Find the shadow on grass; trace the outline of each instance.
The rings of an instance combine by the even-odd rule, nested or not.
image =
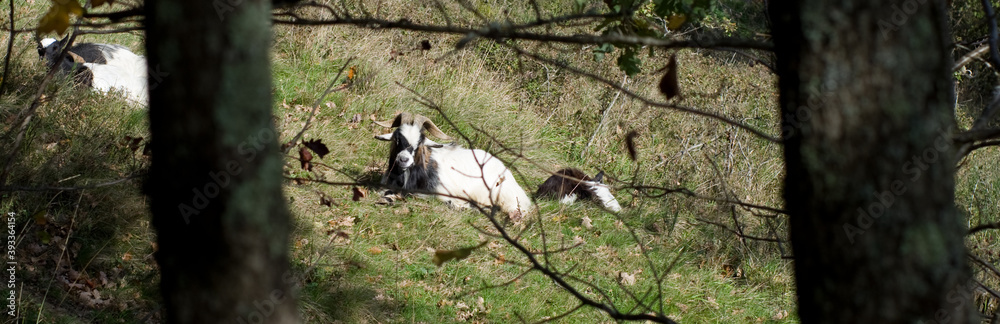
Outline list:
[[[155,237],[150,229],[145,197],[140,191],[141,176],[105,187],[77,190],[65,190],[69,187],[84,187],[142,173],[147,163],[140,153],[132,150],[123,141],[125,136],[146,137],[145,112],[140,108],[128,106],[125,102],[75,87],[68,79],[54,80],[24,133],[18,128],[40,81],[38,67],[17,63],[20,73],[13,74],[9,84],[23,90],[5,93],[0,102],[0,119],[10,122],[0,126],[0,163],[13,160],[5,186],[16,187],[0,192],[0,213],[14,213],[16,278],[19,294],[17,322],[135,322],[158,313],[157,271],[151,256],[154,248]],[[24,136],[16,151],[13,144],[18,136]]]

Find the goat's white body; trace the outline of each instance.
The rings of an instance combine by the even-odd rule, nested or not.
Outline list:
[[[103,93],[122,92],[127,99],[134,102],[145,103],[148,101],[147,94],[147,85],[144,79],[137,78],[132,74],[119,67],[112,65],[89,63],[82,64],[92,73],[93,79],[91,85],[93,89]]]
[[[439,196],[443,200],[457,206],[468,205],[464,199],[472,201],[482,206],[491,206],[496,205],[504,212],[509,214],[518,213],[529,213],[531,206],[531,201],[526,193],[517,182],[510,170],[497,158],[485,151],[477,149],[468,149],[457,146],[447,145],[440,148],[433,148],[431,158],[437,162],[439,183],[434,190]]]
[[[120,45],[93,43],[81,43],[69,48],[71,52],[84,59],[83,67],[89,70],[93,76],[91,87],[103,93],[118,91],[123,92],[128,100],[145,105],[148,104],[147,65],[145,58]],[[67,73],[72,73],[76,71],[74,65],[79,64],[71,59],[55,62],[62,42],[49,38],[41,41],[43,55],[49,65]]]
[[[574,203],[578,198],[578,195],[575,193],[570,193],[560,198],[559,202],[562,204],[570,205]]]
[[[586,185],[595,198],[606,208],[614,212],[618,212],[621,210],[621,206],[605,184],[593,181],[583,181],[582,183]]]

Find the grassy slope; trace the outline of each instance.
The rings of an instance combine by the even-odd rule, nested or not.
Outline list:
[[[448,41],[431,35],[336,28],[278,28],[276,49],[277,101],[310,105],[347,57],[356,57],[364,86],[330,96],[335,108],[324,105],[308,137],[341,144],[323,161],[338,170],[323,172],[327,180],[348,180],[340,174],[363,177],[367,167],[383,165],[387,146],[370,138],[386,130],[365,122],[353,129],[347,121],[355,114],[387,118],[399,110],[438,116],[418,103],[396,81],[433,99],[459,126],[457,130],[443,125],[445,132],[471,134],[473,146],[496,149],[486,135],[478,134],[466,125],[477,125],[504,144],[518,147],[531,162],[516,162],[522,185],[532,189],[546,177],[545,171],[567,166],[606,170],[617,177],[630,178],[637,167],[628,160],[621,142],[624,133],[635,128],[645,135],[640,138],[639,181],[656,185],[684,185],[699,192],[719,193],[718,180],[705,161],[707,155],[717,160],[732,189],[753,195],[761,203],[774,203],[780,168],[777,149],[719,124],[671,112],[649,109],[629,99],[617,99],[584,158],[579,157],[616,93],[572,74],[524,61],[520,66],[508,52],[487,43],[449,55]],[[336,310],[321,307],[334,296],[362,293],[369,301],[359,308],[354,300],[324,306],[354,309],[350,321],[384,319],[386,306],[401,308],[392,317],[399,321],[437,321],[470,318],[496,322],[514,321],[516,313],[528,319],[554,316],[576,304],[561,290],[537,275],[528,275],[510,286],[484,291],[452,301],[447,296],[506,281],[520,274],[520,268],[496,263],[495,255],[522,261],[510,247],[492,246],[464,261],[434,268],[429,249],[467,246],[486,239],[467,223],[483,228],[487,222],[475,212],[450,210],[435,201],[411,199],[402,206],[372,207],[373,198],[352,202],[350,188],[291,186],[288,191],[299,221],[295,253],[305,261],[325,251],[327,230],[340,229],[351,233],[350,244],[334,240],[335,266],[322,267],[316,278],[347,278],[307,287],[305,296],[315,296],[316,312],[305,314],[319,318]],[[640,200],[623,191],[620,198],[631,207],[619,220],[586,204],[567,208],[543,201],[541,208],[549,240],[558,243],[579,236],[586,245],[552,259],[563,268],[576,265],[575,273],[611,291],[610,297],[627,309],[633,305],[616,282],[619,272],[633,273],[643,268],[636,286],[626,288],[640,294],[653,284],[652,276],[627,229],[633,227],[659,269],[677,257],[678,265],[664,283],[666,311],[688,321],[750,322],[769,319],[781,311],[791,311],[791,287],[785,264],[772,256],[759,254],[764,248],[740,249],[729,234],[695,223],[693,217],[722,218],[722,207],[670,197],[661,201]],[[684,87],[692,92],[690,104],[758,121],[758,126],[774,120],[768,107],[774,102],[773,79],[761,66],[749,69],[743,64],[725,64],[693,52],[682,52]],[[619,81],[620,73],[607,66],[611,61],[590,63],[587,49],[559,54]],[[626,84],[634,91],[650,95],[658,76],[642,75]],[[278,123],[290,133],[305,119],[307,109],[295,109]],[[433,39],[434,49],[392,58],[391,52],[413,49],[421,39]],[[727,278],[722,264],[746,262],[744,277]],[[603,315],[587,310],[570,317],[570,321],[608,321]],[[317,188],[341,204],[330,208],[318,205]],[[594,229],[582,228],[581,216],[594,219]],[[353,226],[334,225],[349,217],[355,217]],[[745,159],[755,150],[766,158]],[[722,76],[740,75],[725,85]],[[526,237],[538,244],[539,231]],[[483,309],[476,310],[477,297],[483,297]]]
[[[321,177],[330,181],[377,177],[388,147],[371,136],[387,131],[370,123],[369,116],[385,119],[402,110],[430,115],[449,134],[469,134],[472,146],[487,149],[513,160],[491,137],[529,158],[512,162],[522,186],[531,191],[546,177],[546,172],[571,165],[592,172],[603,170],[622,180],[662,186],[682,186],[706,195],[723,196],[722,182],[742,200],[780,207],[781,149],[719,122],[643,106],[591,81],[559,69],[517,59],[507,50],[481,42],[451,54],[454,38],[400,31],[375,31],[336,27],[281,27],[275,27],[274,82],[276,124],[286,140],[299,131],[312,105],[345,61],[352,56],[359,75],[350,89],[327,96],[306,139],[321,138],[332,150],[314,174],[303,171],[289,158],[288,175]],[[469,246],[488,239],[472,227],[489,227],[484,217],[471,211],[451,210],[434,199],[410,199],[392,206],[375,205],[376,193],[354,202],[350,187],[287,184],[285,191],[296,220],[291,252],[302,286],[300,307],[307,322],[508,322],[554,316],[577,305],[565,292],[534,272],[507,286],[458,296],[489,284],[499,284],[519,276],[522,268],[497,262],[497,258],[524,262],[514,249],[491,243],[465,260],[437,267],[431,262],[432,250]],[[696,218],[731,223],[729,206],[672,196],[649,200],[623,189],[617,193],[627,211],[616,217],[583,203],[568,207],[540,200],[543,227],[530,227],[524,237],[531,247],[541,249],[542,228],[551,247],[570,244],[578,237],[586,243],[549,261],[609,292],[608,297],[625,310],[635,305],[627,291],[655,305],[645,291],[655,284],[649,262],[661,271],[675,259],[677,264],[663,281],[664,312],[683,322],[762,322],[795,310],[790,265],[779,258],[777,246],[751,242],[741,245],[731,233],[700,222]],[[20,276],[26,285],[21,308],[27,322],[140,322],[158,320],[155,264],[151,258],[153,237],[138,181],[108,188],[82,191],[7,194],[0,207],[18,212],[21,231],[18,253],[27,268]],[[142,169],[149,162],[118,143],[125,135],[149,137],[143,112],[127,108],[122,100],[88,93],[61,82],[51,87],[30,132],[11,183],[30,185],[79,185],[118,178]],[[775,133],[775,79],[763,66],[751,66],[727,56],[685,50],[679,53],[681,86],[687,97],[683,104],[725,114]],[[958,204],[976,223],[996,218],[996,150],[977,152],[959,175]],[[0,117],[10,121],[29,99],[44,73],[28,34],[16,37],[12,93],[0,97]],[[103,295],[113,298],[107,307],[87,308],[74,290],[52,278],[69,274],[67,263],[84,278],[98,278],[103,271],[111,283],[98,285]],[[600,62],[591,61],[588,48],[547,52],[619,83],[623,78],[610,57]],[[628,89],[654,97],[658,76],[648,72],[664,64],[665,52],[646,60],[647,72],[627,81]],[[434,19],[432,8],[391,1],[379,8],[390,15],[404,12],[417,21]],[[447,126],[442,117],[418,103],[398,82],[437,102],[458,127]],[[141,37],[127,35],[89,36],[83,41],[114,42],[140,50]],[[622,142],[625,132],[638,129],[639,164],[629,161]],[[587,309],[568,317],[565,322],[610,322],[603,314]],[[18,21],[36,21],[47,2],[18,8]],[[740,213],[750,233],[761,236],[768,234],[760,219]],[[637,273],[635,286],[619,286],[619,272]],[[975,244],[997,246],[995,234],[976,237]],[[432,40],[432,50],[407,52],[424,39]],[[40,210],[47,211],[46,224],[38,224],[30,216]],[[644,259],[631,233],[647,248],[648,262]],[[334,200],[331,207],[320,205],[320,192]],[[357,113],[364,118],[358,126],[348,121]],[[582,226],[582,217],[593,219],[593,229]],[[729,275],[731,266],[737,266],[741,275]],[[406,55],[393,58],[392,51],[407,51]],[[331,234],[344,231],[348,239]]]

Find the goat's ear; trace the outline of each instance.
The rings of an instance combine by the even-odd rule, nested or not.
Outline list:
[[[605,172],[601,171],[596,175],[594,176],[592,180],[593,182],[602,183],[603,175],[604,177],[604,173]]]
[[[374,137],[374,138],[378,140],[387,141],[391,141],[393,134],[394,133],[386,133],[388,134],[378,135]]]

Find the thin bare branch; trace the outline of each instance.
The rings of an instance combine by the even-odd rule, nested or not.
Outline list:
[[[602,128],[609,113],[615,105],[618,99],[622,92],[623,91],[619,90],[615,95],[612,100],[604,111],[600,120],[594,132],[585,146],[581,151],[580,158],[584,158],[585,153],[588,151],[594,140]],[[621,84],[619,86],[620,89],[624,89],[626,84],[628,80],[628,75],[623,76]]]
[[[748,235],[742,234],[739,232],[730,228],[724,224],[723,224],[698,217],[696,220],[717,226],[736,235],[741,238],[761,241],[772,242],[780,242],[780,239],[771,238],[767,238]]]
[[[970,253],[966,254],[973,260],[993,275],[999,279],[1000,279],[1000,271],[994,266],[988,262],[984,260],[978,256],[970,252]]]
[[[710,158],[707,153],[703,152],[704,157],[710,164],[722,188],[723,193],[727,196],[725,199],[735,196],[729,191],[722,173],[715,161]],[[730,206],[730,214],[740,242],[745,248],[748,248],[745,238],[745,234],[735,211],[735,207]]]
[[[1000,229],[1000,222],[996,222],[994,223],[986,223],[975,226],[969,229],[967,235],[970,235],[975,234],[982,231],[994,229]]]
[[[145,27],[139,26],[133,26],[131,27],[126,27],[111,29],[87,30],[81,30],[78,32],[80,35],[95,34],[113,34],[133,32],[143,31]]]
[[[771,62],[766,61],[760,58],[745,51],[737,49],[725,48],[716,48],[717,50],[724,51],[728,51],[747,58],[753,61],[758,64],[762,65],[769,69],[773,74],[778,74],[776,69]]]
[[[456,0],[457,3],[462,7],[471,13],[484,22],[488,21],[488,17],[487,19],[475,6],[468,2],[468,0]]]
[[[990,47],[990,63],[996,68],[1000,68],[1000,49],[998,49],[998,30],[995,12],[990,0],[981,0],[984,11],[986,15],[989,33],[988,40]]]
[[[990,128],[988,129],[973,129],[956,134],[953,139],[956,143],[960,144],[967,143],[971,143],[977,141],[985,141],[989,140],[1000,139],[1000,128]]]
[[[970,146],[969,151],[969,152],[982,148],[990,147],[995,146],[1000,146],[1000,140],[990,140],[988,141],[984,141],[976,143]]]
[[[554,322],[559,320],[569,315],[570,315],[580,309],[586,305],[581,303],[575,307],[563,313],[556,316],[547,318],[541,321],[535,323],[545,323]]]
[[[8,154],[2,170],[0,170],[0,187],[5,187],[7,179],[14,165],[29,126],[42,100],[42,96],[49,83],[60,69],[56,68],[51,68],[42,80],[37,89],[33,99],[19,114],[15,120],[21,120],[19,127],[12,127],[8,132],[4,134],[3,138],[8,138],[12,132],[17,131],[17,135],[13,141],[13,145],[6,150]],[[77,36],[75,27],[73,32],[63,46],[56,58],[55,62],[61,62],[68,54],[70,49]]]
[[[445,21],[447,26],[451,27],[453,24],[449,14],[448,14],[446,9],[442,3],[438,0],[434,0],[434,4],[436,8],[441,14]]]
[[[143,7],[135,7],[119,11],[107,12],[86,12],[83,14],[83,18],[105,18],[110,20],[114,22],[122,20],[128,18],[139,18],[144,17],[145,13]]]
[[[528,269],[517,276],[511,279],[500,284],[493,285],[489,285],[456,295],[451,297],[451,299],[459,299],[463,297],[471,295],[486,290],[504,287],[512,284],[516,282],[521,279],[528,274],[534,271],[534,269]],[[506,259],[504,262],[508,262]]]
[[[355,58],[351,57],[343,64],[334,78],[330,82],[328,86],[321,96],[318,97],[310,114],[302,129],[287,143],[291,143],[291,145],[285,145],[282,154],[286,153],[295,145],[305,132],[310,128],[316,112],[317,112],[323,99],[332,92],[346,89],[347,86],[334,89],[335,85],[344,71]]]
[[[674,39],[616,34],[598,35],[577,34],[571,35],[524,31],[525,29],[549,25],[567,23],[580,19],[591,20],[596,17],[609,15],[576,15],[537,21],[521,25],[493,22],[479,28],[466,28],[450,25],[419,24],[406,19],[391,20],[366,16],[362,18],[355,18],[347,16],[346,10],[333,19],[314,19],[304,18],[292,12],[284,12],[275,16],[291,18],[273,18],[273,24],[316,26],[331,25],[349,25],[372,29],[399,29],[466,36],[465,42],[460,41],[457,47],[477,38],[491,39],[496,41],[517,40],[524,40],[571,44],[605,44],[650,46],[660,48],[738,48],[764,50],[769,51],[773,49],[773,43],[737,38]],[[337,12],[330,7],[330,11]]]
[[[694,198],[716,202],[734,204],[750,208],[759,209],[779,214],[788,214],[788,212],[784,210],[772,207],[742,202],[728,199],[711,197],[700,195],[686,188],[681,187],[675,188],[660,187],[644,185],[629,185],[622,188],[636,189],[642,194],[649,198],[656,198],[663,197],[670,194],[680,194]],[[654,193],[653,191],[659,191],[658,193]]]
[[[669,109],[705,117],[711,118],[747,131],[755,135],[772,143],[776,143],[780,144],[781,140],[776,137],[765,133],[746,124],[718,114],[693,108],[659,102],[645,97],[619,86],[612,81],[587,71],[526,51],[509,43],[501,43],[521,55],[528,57],[537,61],[556,66],[566,69],[575,74],[581,75],[604,84],[623,93],[636,100],[650,106]]]
[[[990,50],[990,45],[983,45],[967,53],[960,58],[956,62],[953,66],[953,72],[956,72],[973,61],[979,59],[979,57],[986,53]]]

